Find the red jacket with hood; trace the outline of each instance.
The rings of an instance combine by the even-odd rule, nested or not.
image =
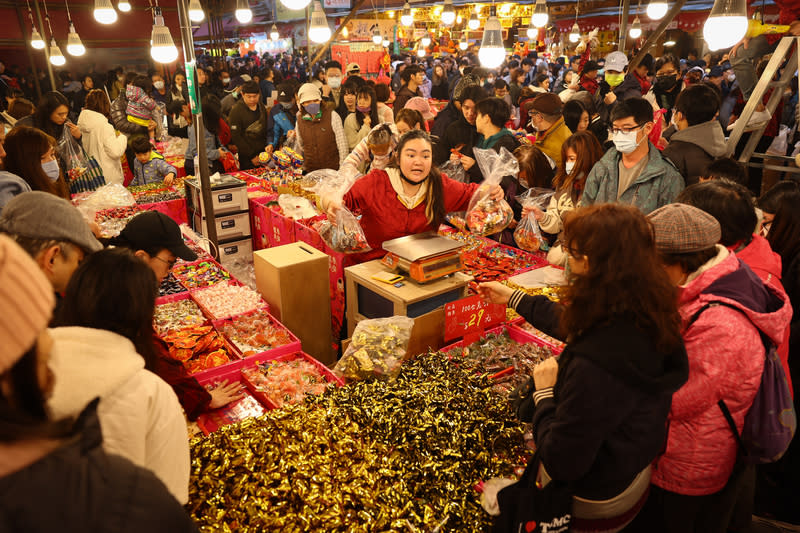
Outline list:
[[[722,246],[718,246],[719,255],[698,271],[699,275],[682,287],[679,299],[679,311],[685,323],[706,303],[721,301],[737,307],[742,312],[723,306],[707,308],[684,332],[683,336],[689,360],[689,381],[673,395],[669,418],[670,424],[666,452],[654,462],[652,483],[668,491],[693,496],[712,494],[722,489],[731,475],[737,455],[737,445],[733,434],[717,403],[722,398],[726,403],[740,432],[760,384],[766,352],[758,331],[762,332],[776,343],[781,343],[792,314],[791,306],[785,293],[761,282],[752,270]]]

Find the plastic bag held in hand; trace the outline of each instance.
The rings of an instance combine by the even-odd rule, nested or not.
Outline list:
[[[522,217],[514,233],[514,240],[521,249],[528,251],[535,251],[539,250],[543,240],[539,225],[532,211]],[[547,189],[535,188],[532,188],[516,198],[524,208],[536,207],[543,211],[545,211],[554,191]]]
[[[503,489],[517,482],[516,480],[508,478],[491,478],[483,484],[483,491],[480,498],[481,504],[485,511],[492,516],[500,516],[500,511],[497,498],[497,494]]]
[[[399,373],[401,365],[408,356],[407,352],[412,330],[414,325],[414,319],[402,316],[395,316],[387,318],[364,320],[358,323],[353,333],[351,342],[341,359],[337,363],[333,370],[338,375],[349,380],[362,380],[373,376],[385,378],[395,378]]]
[[[505,200],[493,200],[490,193],[495,186],[499,186],[504,176],[517,176],[519,172],[519,166],[515,157],[503,147],[499,154],[491,149],[481,149],[475,148],[474,153],[476,161],[484,177],[484,181],[471,198],[466,215],[467,228],[473,233],[481,235],[490,235],[498,233],[507,227],[513,220],[513,211]]]
[[[361,175],[350,171],[338,172],[331,170],[319,170],[311,173],[305,179],[309,181],[317,181],[316,185],[309,188],[321,198],[323,206],[340,206],[335,215],[335,220],[325,220],[314,227],[332,250],[342,253],[362,253],[371,250],[363,230],[355,216],[343,205],[343,197]]]
[[[461,162],[457,161],[448,160],[440,166],[439,170],[449,178],[462,183],[469,183],[469,177]]]
[[[65,170],[67,181],[70,182],[80,178],[88,169],[89,164],[80,146],[71,134],[69,127],[65,126],[62,134],[58,142],[57,149],[59,155],[66,166]]]

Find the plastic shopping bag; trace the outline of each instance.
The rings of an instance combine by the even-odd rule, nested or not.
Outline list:
[[[461,162],[457,161],[448,160],[440,166],[439,170],[449,178],[462,183],[469,183],[469,177]]]
[[[343,198],[346,193],[360,176],[350,171],[338,172],[328,169],[310,173],[303,181],[312,182],[316,180],[316,184],[309,188],[320,197],[325,205],[337,205],[341,206],[336,215],[335,220],[325,219],[314,224],[314,228],[328,245],[335,251],[342,253],[362,253],[371,250],[362,227],[354,215],[343,203]]]
[[[490,192],[493,187],[499,185],[505,176],[517,176],[519,172],[519,166],[515,157],[503,147],[499,154],[491,149],[482,149],[474,148],[475,158],[484,177],[484,181],[472,196],[466,214],[466,224],[470,232],[481,235],[491,235],[501,232],[513,221],[514,214],[508,203],[504,200],[493,200],[490,196]]]
[[[514,239],[520,249],[528,251],[538,251],[543,241],[538,222],[534,216],[534,212],[530,212],[527,216],[522,217],[514,233]],[[536,207],[543,211],[545,211],[554,191],[546,189],[532,188],[516,198],[524,208]]]
[[[351,342],[341,359],[337,363],[333,370],[338,376],[351,380],[362,380],[373,376],[381,378],[395,378],[399,373],[401,365],[407,357],[408,346],[415,320],[402,316],[394,316],[388,318],[363,320],[356,325]]]
[[[82,148],[70,133],[70,128],[65,126],[58,142],[57,149],[60,160],[64,166],[63,170],[65,174],[68,185],[72,194],[94,190],[103,185],[104,181],[101,183],[102,173],[98,177],[96,172],[90,172],[90,165],[89,160]]]

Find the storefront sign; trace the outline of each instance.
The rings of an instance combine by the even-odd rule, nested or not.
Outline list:
[[[471,296],[445,305],[445,342],[464,336],[464,343],[471,343],[478,339],[483,331],[499,324],[506,320],[506,308],[502,305],[489,303],[478,296]]]
[[[346,27],[347,31],[347,39],[352,42],[362,41],[371,43],[374,29],[377,27],[383,36],[391,40],[394,32],[395,21],[383,19],[353,19],[347,23]]]

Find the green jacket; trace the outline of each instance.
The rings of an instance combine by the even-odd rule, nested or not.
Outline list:
[[[580,205],[588,206],[596,203],[617,202],[637,206],[645,215],[662,206],[672,203],[684,187],[684,180],[674,165],[662,156],[659,150],[649,142],[649,161],[633,184],[618,198],[619,170],[620,153],[613,147],[594,165],[587,178]]]

